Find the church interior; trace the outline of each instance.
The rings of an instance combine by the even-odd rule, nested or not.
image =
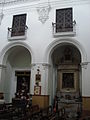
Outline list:
[[[88,0],[52,0],[1,0],[0,3],[0,57],[0,120],[90,120],[90,66],[90,53],[89,55],[90,47],[90,35],[89,31],[90,27],[90,18],[89,14],[90,10],[90,1]]]

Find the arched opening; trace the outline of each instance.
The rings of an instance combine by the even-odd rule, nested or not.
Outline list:
[[[56,71],[52,74],[56,74],[55,77],[57,78],[53,79],[54,86],[53,84],[54,95],[56,99],[57,103],[57,109],[63,107],[68,115],[69,116],[73,114],[73,112],[75,116],[78,115],[78,110],[80,114],[81,113],[81,106],[82,98],[81,100],[82,92],[82,81],[81,77],[82,75],[81,64],[80,66],[81,60],[81,56],[80,52],[77,48],[77,47],[71,44],[65,43],[64,44],[58,45],[54,50],[51,56],[52,63],[53,67],[53,70]],[[79,105],[80,107],[78,107]]]
[[[82,69],[80,64],[82,60],[81,59],[81,54],[77,47],[73,44],[65,42],[66,43],[61,43],[57,45],[54,47],[53,47],[50,59],[49,59],[51,64],[51,68],[50,77],[52,80],[53,81],[49,81],[49,86],[51,89],[49,92],[49,93],[51,96],[51,102],[53,105],[53,100],[55,96],[57,93],[57,91],[62,92],[73,92],[73,93],[78,91],[78,92],[81,96],[82,92],[82,78],[81,80],[82,73]],[[68,82],[67,80],[65,84],[64,81],[65,76],[69,77],[69,75],[72,79],[69,84],[69,80]],[[71,82],[72,80],[72,84]]]
[[[23,90],[21,86],[23,83],[24,81],[23,80],[24,78],[27,85],[27,91],[25,91],[26,89],[25,87],[24,91],[26,92],[30,92],[30,82],[31,68],[30,70],[31,66],[31,62],[32,60],[30,51],[26,48],[27,47],[23,45],[23,46],[19,44],[15,45],[17,44],[13,45],[15,44],[8,46],[7,50],[6,48],[3,54],[2,64],[4,64],[6,66],[3,70],[2,68],[1,75],[1,87],[3,88],[1,88],[4,94],[4,98],[5,102],[11,102],[13,97],[15,97],[15,93],[20,92],[18,91],[22,92],[22,90]]]
[[[57,76],[56,79],[57,79],[56,82],[54,81],[56,85],[56,88],[54,92],[56,93],[57,91],[64,92],[77,92],[77,91],[81,93],[81,67],[80,65],[81,61],[81,55],[79,51],[74,45],[66,43],[62,44],[61,44],[56,47],[53,52],[51,56],[51,57],[53,68],[56,74],[55,76]]]
[[[80,107],[79,110],[81,110],[81,106],[82,88],[82,68],[81,63],[88,60],[87,59],[86,53],[83,47],[78,41],[72,39],[68,39],[68,38],[66,39],[58,39],[50,44],[48,47],[46,53],[48,54],[44,57],[46,57],[46,61],[51,65],[49,72],[49,79],[48,90],[50,97],[50,103],[53,104],[54,104],[54,99],[57,95],[58,100],[61,100],[58,105],[58,107],[66,107],[63,105],[69,106],[69,105],[74,107],[71,107],[76,109],[73,111],[77,111],[78,108],[78,103],[80,103]],[[69,102],[75,103],[71,105],[70,105]],[[67,105],[66,101],[70,100]],[[65,103],[63,104],[62,105],[62,100]],[[76,101],[80,100],[79,101],[79,102]],[[71,109],[72,108],[68,109],[71,110]],[[67,77],[67,81],[66,79]],[[77,107],[75,107],[76,105]]]

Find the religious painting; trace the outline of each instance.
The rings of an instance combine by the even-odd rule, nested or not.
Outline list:
[[[17,94],[19,92],[25,91],[24,92],[28,93],[30,89],[30,71],[16,71],[15,74],[17,77],[17,86],[16,90]]]
[[[59,75],[58,84],[58,90],[63,91],[61,92],[66,92],[70,91],[71,92],[75,92],[78,88],[78,71],[70,70],[61,70],[63,71],[59,71]]]
[[[37,95],[41,95],[41,86],[34,86],[34,94]]]
[[[62,88],[66,88],[64,89],[68,88],[70,89],[74,88],[74,73],[63,73],[62,76]]]

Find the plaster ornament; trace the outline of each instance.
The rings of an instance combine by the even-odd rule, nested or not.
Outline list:
[[[48,6],[40,7],[37,8],[37,11],[39,15],[39,21],[40,21],[44,24],[47,20],[48,18],[49,20],[49,13],[51,9],[51,6],[49,4]]]
[[[86,62],[82,62],[81,64],[82,68],[87,69],[87,67],[88,63],[90,63],[90,62]]]
[[[0,14],[0,26],[4,15],[2,11]]]

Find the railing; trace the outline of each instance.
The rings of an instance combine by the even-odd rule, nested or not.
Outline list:
[[[26,39],[26,36],[28,27],[26,26],[22,26],[18,27],[10,28],[8,26],[8,38],[9,40],[20,39]]]
[[[58,36],[71,35],[75,35],[76,34],[76,30],[75,25],[76,27],[76,21],[74,20],[71,24],[66,26],[62,26],[62,24],[60,23],[52,23],[53,29],[53,34],[54,36]]]

